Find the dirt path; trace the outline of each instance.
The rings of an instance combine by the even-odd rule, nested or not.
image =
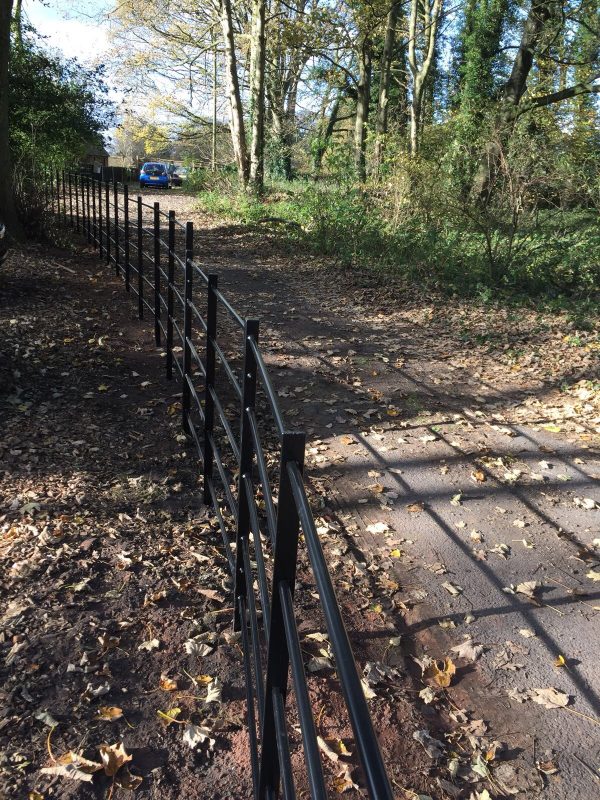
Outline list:
[[[598,334],[569,329],[564,316],[543,317],[405,295],[399,287],[363,287],[306,255],[287,251],[267,234],[220,224],[194,212],[189,198],[175,192],[167,197],[182,218],[195,219],[197,261],[220,272],[221,286],[245,314],[262,317],[261,335],[287,416],[309,431],[309,465],[321,533],[361,666],[371,662],[397,670],[373,683],[371,706],[398,797],[480,797],[486,785],[492,797],[588,798],[597,794],[598,741],[597,622],[600,596],[596,584],[598,513],[589,502],[598,496],[598,386],[593,381]],[[2,287],[4,331],[3,389],[7,423],[2,439],[4,512],[2,522],[3,595],[10,601],[1,618],[5,716],[0,720],[0,737],[11,736],[2,756],[0,796],[19,797],[28,789],[47,797],[100,797],[112,787],[109,778],[91,785],[40,775],[38,767],[51,765],[46,739],[54,756],[76,749],[98,758],[97,745],[125,740],[145,797],[249,797],[239,651],[218,614],[230,588],[214,525],[198,501],[196,465],[182,453],[175,392],[162,378],[164,363],[122,299],[120,284],[106,282],[106,270],[95,258],[74,259],[57,250],[49,259],[30,252]],[[181,707],[179,720],[215,729],[215,747],[206,742],[193,751],[183,743],[183,724],[163,725],[156,712]],[[322,704],[323,735],[335,741],[348,732],[334,725],[328,683],[316,675],[313,691]],[[568,708],[548,709],[510,691],[553,687],[570,697]],[[221,678],[223,703],[205,703],[206,687],[189,679],[199,673]],[[198,635],[214,649],[199,661],[185,652],[185,643]],[[457,673],[438,674],[426,658],[452,658]],[[100,706],[123,708],[124,716],[111,723],[97,717]],[[530,580],[532,597],[503,590]],[[474,647],[453,653],[468,633]],[[160,647],[149,652],[136,648],[155,639]],[[212,558],[209,571],[197,559],[208,551]],[[160,685],[176,679],[175,695]],[[42,717],[49,711],[59,727]]]
[[[284,405],[303,422],[312,437],[311,475],[324,491],[323,523],[334,534],[340,521],[356,564],[374,577],[372,608],[403,632],[412,649],[440,660],[451,655],[458,669],[445,698],[436,699],[422,711],[438,709],[447,723],[447,702],[489,725],[492,737],[500,741],[492,785],[499,796],[593,797],[600,792],[600,687],[598,681],[599,550],[600,398],[598,379],[599,329],[579,330],[566,314],[545,314],[409,295],[400,286],[366,287],[298,252],[287,252],[268,232],[225,226],[196,214],[198,260],[207,268],[215,266],[223,286],[247,314],[260,315]],[[343,588],[348,566],[339,561],[333,565],[347,609],[352,605]],[[441,722],[432,714],[432,729]]]

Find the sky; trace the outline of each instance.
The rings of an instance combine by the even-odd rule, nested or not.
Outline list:
[[[68,57],[74,57],[87,65],[101,61],[109,47],[108,35],[109,31],[108,21],[101,19],[103,13],[110,9],[110,4],[102,0],[85,0],[76,3],[71,0],[51,0],[49,7],[36,0],[24,0],[23,6],[29,21],[45,39],[47,45],[62,51]]]

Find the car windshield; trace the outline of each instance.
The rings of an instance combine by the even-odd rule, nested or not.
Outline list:
[[[153,163],[145,164],[142,170],[144,173],[154,175],[160,175],[165,174],[165,169],[164,165],[160,164]]]

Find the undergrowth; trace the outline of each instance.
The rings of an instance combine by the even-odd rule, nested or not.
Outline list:
[[[200,205],[206,212],[251,226],[265,225],[276,229],[279,236],[331,258],[344,267],[378,276],[383,280],[390,275],[412,282],[490,302],[502,298],[548,305],[555,308],[568,307],[584,326],[588,317],[594,315],[600,290],[600,233],[596,212],[589,210],[538,210],[534,213],[521,213],[518,224],[508,224],[501,214],[482,213],[477,217],[459,213],[449,206],[445,215],[440,207],[431,213],[419,214],[408,208],[392,211],[393,199],[377,186],[364,189],[348,184],[308,181],[272,182],[260,200],[237,190],[232,180],[211,186],[205,178],[196,184]]]

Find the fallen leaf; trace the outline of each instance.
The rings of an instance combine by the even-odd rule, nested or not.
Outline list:
[[[123,717],[123,713],[122,709],[118,707],[103,706],[98,709],[97,714],[98,719],[105,721],[114,721],[119,719]]]
[[[127,753],[122,742],[114,745],[102,744],[99,747],[100,754],[105,774],[109,777],[113,777],[124,764],[132,760],[132,756]]]
[[[458,658],[464,658],[472,662],[477,660],[484,650],[484,645],[474,645],[471,640],[468,639],[463,642],[451,648],[451,651],[456,653]]]
[[[444,582],[441,586],[447,590],[452,596],[459,596],[463,592],[463,588],[450,582]]]
[[[177,681],[167,677],[163,675],[160,680],[160,688],[164,690],[169,692],[177,690],[178,686]]]
[[[156,712],[164,726],[168,727],[171,723],[176,722],[178,717],[181,713],[181,708],[175,707],[164,712],[160,710]]]
[[[160,643],[158,639],[151,639],[140,644],[137,649],[140,651],[147,651],[149,652],[155,649],[159,649]]]
[[[196,748],[198,745],[208,741],[209,749],[212,749],[215,743],[215,739],[211,738],[212,731],[206,727],[198,726],[190,723],[185,726],[183,737],[183,741],[192,749]]]
[[[538,688],[533,688],[531,695],[531,699],[535,702],[544,706],[545,708],[550,709],[565,707],[569,704],[570,700],[569,696],[551,687],[542,689]]]
[[[366,531],[373,534],[380,534],[388,532],[390,529],[388,524],[384,522],[378,522],[371,524],[366,527]]]
[[[431,679],[439,686],[443,688],[449,687],[456,672],[456,666],[450,658],[446,658],[440,665],[436,660],[424,671],[423,677],[426,679]]]

